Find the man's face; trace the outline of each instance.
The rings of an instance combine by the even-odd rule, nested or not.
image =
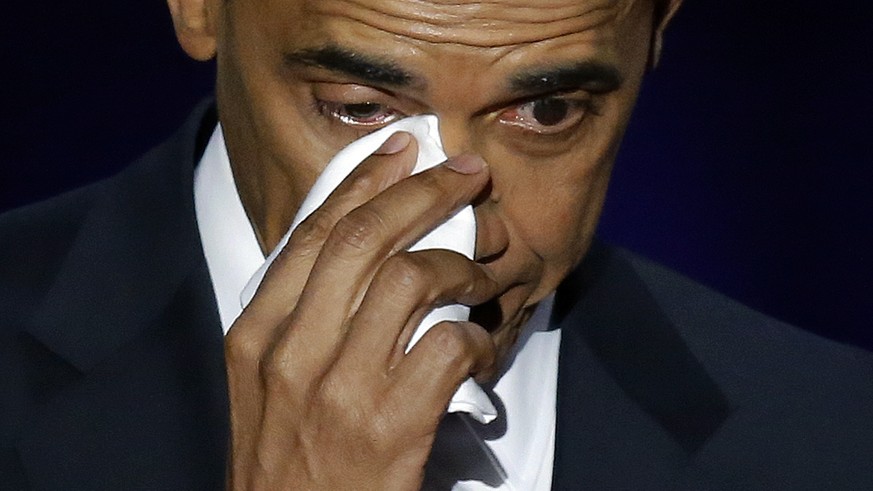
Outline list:
[[[264,242],[271,246],[278,240],[314,180],[335,153],[356,138],[409,114],[432,113],[438,115],[446,154],[477,153],[488,162],[493,182],[488,192],[475,208],[483,235],[494,229],[508,237],[508,248],[484,260],[508,289],[499,300],[506,314],[535,303],[551,292],[584,254],[590,242],[603,201],[612,164],[647,64],[652,23],[650,0],[492,0],[488,2],[418,0],[220,0],[217,101],[241,194]]]

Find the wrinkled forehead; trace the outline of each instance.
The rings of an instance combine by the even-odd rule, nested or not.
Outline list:
[[[538,42],[590,31],[599,26],[617,23],[629,14],[635,5],[649,0],[493,0],[485,2],[466,0],[302,0],[304,4],[303,13],[314,18],[353,21],[365,26],[411,40],[433,43],[449,43],[463,46],[497,48]]]
[[[492,93],[521,75],[589,64],[616,72],[619,78],[634,78],[644,70],[651,26],[652,0],[435,0],[252,0],[247,11],[256,13],[256,31],[265,32],[264,41],[294,65],[307,64],[330,68],[340,67],[344,73],[357,72],[368,76],[373,69],[396,68],[414,81],[404,85],[415,88],[441,87],[448,92],[462,90],[466,93]]]

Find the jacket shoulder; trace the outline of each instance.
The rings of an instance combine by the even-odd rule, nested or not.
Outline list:
[[[150,216],[165,218],[169,213],[170,203],[188,199],[191,169],[199,148],[203,146],[217,121],[217,116],[211,100],[206,100],[199,105],[181,128],[165,142],[153,148],[114,176],[45,201],[0,214],[0,290],[0,304],[5,312],[9,306],[1,303],[12,299],[11,305],[24,305],[20,296],[47,287],[78,239],[82,240],[82,231],[90,219],[98,222],[92,228],[93,236],[85,237],[88,246],[102,240],[111,239],[100,225],[105,216],[90,217],[91,212],[101,210],[104,215],[112,213],[122,217],[136,217],[137,223],[129,225],[142,227],[155,224],[148,223]],[[161,196],[149,187],[176,191],[181,181],[184,196]]]
[[[674,325],[682,334],[691,348],[706,358],[711,355],[714,361],[723,356],[733,359],[741,355],[744,361],[768,360],[794,362],[799,375],[812,367],[812,361],[837,369],[848,368],[864,371],[873,369],[873,354],[861,348],[837,342],[804,330],[754,310],[712,289],[694,281],[670,269],[623,249],[614,248],[614,254],[630,264]],[[802,357],[807,363],[801,363]]]
[[[857,347],[841,344],[764,315],[666,268],[619,248],[614,254],[631,264],[689,348],[726,396],[732,409],[727,420],[697,454],[687,476],[689,488],[707,487],[715,475],[724,480],[716,489],[771,489],[787,486],[793,489],[862,488],[873,485],[873,475],[860,472],[873,458],[873,427],[868,423],[873,415],[873,354]]]
[[[99,409],[123,400],[116,398],[130,387],[136,399],[138,384],[164,380],[147,376],[128,381],[163,365],[169,344],[133,343],[135,339],[161,339],[162,343],[193,342],[201,349],[214,341],[214,306],[200,247],[193,207],[193,169],[199,136],[213,130],[199,108],[175,135],[109,179],[54,198],[0,215],[0,394],[0,472],[13,488],[26,488],[25,475],[37,482],[73,482],[116,457],[110,450],[102,454],[103,462],[89,459],[82,450],[105,436],[111,443],[136,433],[117,430],[133,428],[114,416],[101,419]],[[97,474],[120,476],[138,469],[135,465],[106,467]],[[146,400],[136,408],[143,415],[161,405],[155,400]],[[140,455],[132,451],[116,456],[127,465]],[[175,443],[167,448],[167,456],[193,447]],[[200,359],[214,368],[222,358],[210,356]],[[133,370],[126,366],[128,357],[142,356]],[[75,456],[82,465],[59,467],[56,462],[71,462]],[[185,337],[199,330],[206,342]],[[175,325],[185,326],[184,335],[176,335]],[[53,420],[73,418],[54,428]],[[162,429],[158,424],[151,433],[157,435]],[[172,384],[160,389],[172,391]],[[196,426],[182,426],[182,432]],[[154,437],[165,444],[166,437]],[[179,462],[196,460],[182,457]]]

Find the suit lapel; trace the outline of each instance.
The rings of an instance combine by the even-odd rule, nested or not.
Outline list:
[[[582,265],[564,281],[556,298],[554,320],[562,329],[558,393],[557,432],[554,489],[657,489],[656,483],[670,482],[694,453],[724,421],[729,411],[728,402],[661,310],[628,260],[596,243]]]
[[[55,381],[47,381],[53,389],[34,416],[18,447],[33,486],[57,489],[66,487],[95,489],[201,487],[206,483],[221,485],[227,434],[227,399],[224,378],[222,333],[194,218],[192,176],[198,141],[211,122],[203,124],[206,107],[200,107],[176,136],[115,178],[98,186],[99,197],[87,216],[62,268],[26,331],[41,347],[46,359],[53,355],[55,365],[68,367]]]

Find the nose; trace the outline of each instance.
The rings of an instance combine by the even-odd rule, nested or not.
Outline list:
[[[439,121],[439,129],[444,151],[448,157],[451,157],[467,153],[477,153],[475,141],[470,126],[467,121],[461,118],[444,115],[438,115]]]

